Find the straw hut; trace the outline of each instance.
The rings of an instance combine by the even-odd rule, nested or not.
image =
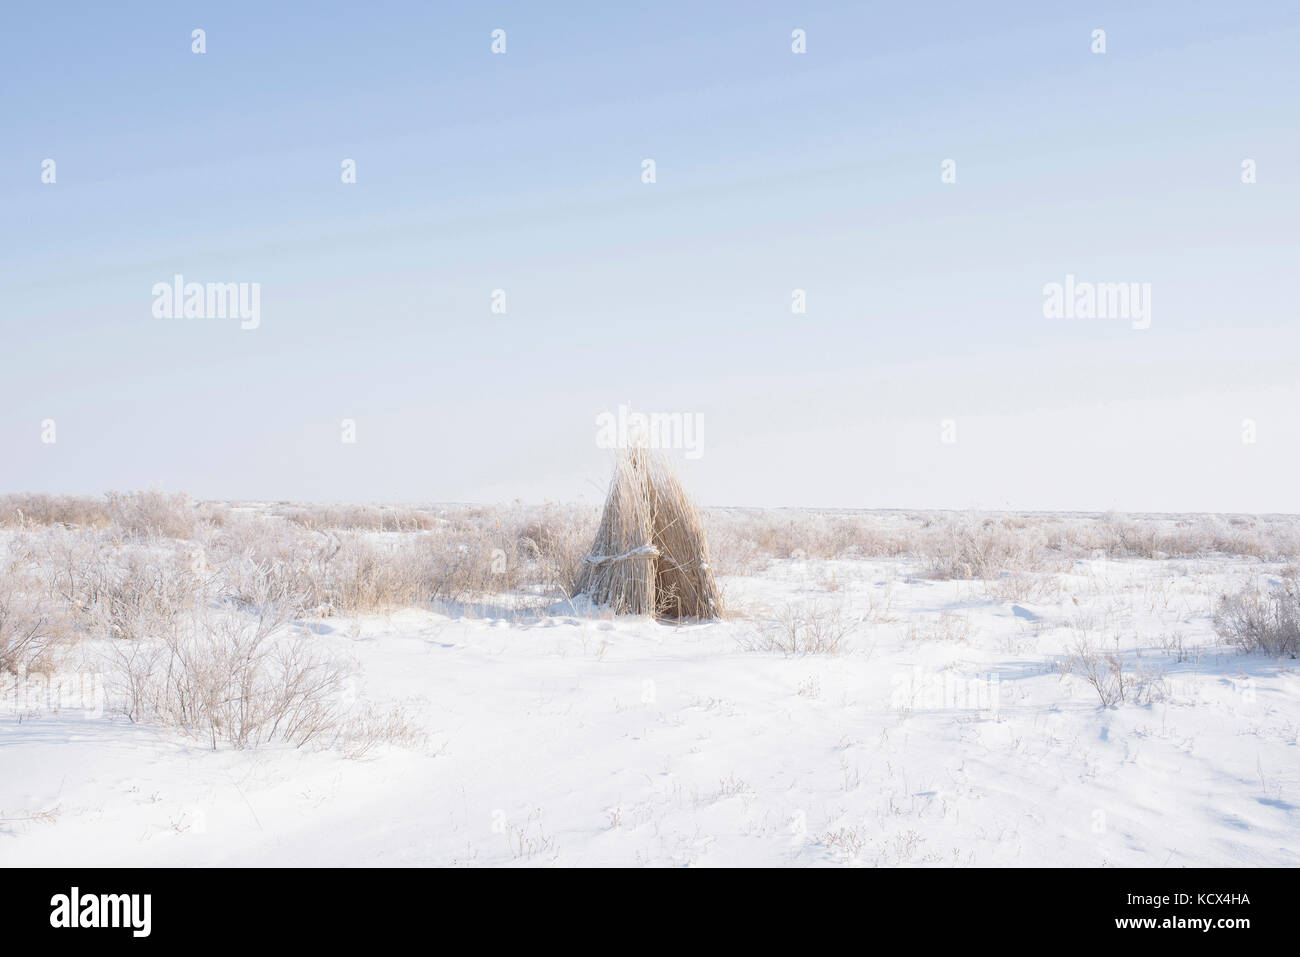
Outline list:
[[[721,596],[709,564],[706,538],[700,514],[665,458],[646,448],[640,446],[620,452],[596,538],[579,574],[574,594],[585,594],[594,604],[607,605],[617,614],[652,614],[661,618],[717,618],[722,614]]]

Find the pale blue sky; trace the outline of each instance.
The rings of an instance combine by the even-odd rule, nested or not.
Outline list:
[[[598,498],[611,463],[595,441],[595,416],[620,404],[704,416],[704,456],[682,465],[700,499],[716,504],[1298,511],[1300,306],[1294,289],[1300,250],[1300,10],[1294,3],[947,3],[901,4],[305,4],[296,11],[252,3],[25,6],[11,9],[0,45],[3,343],[0,353],[0,489],[77,492],[155,486],[205,497],[483,501]],[[1152,283],[1152,328],[1134,331],[1124,320],[1045,320],[1041,287],[1070,273],[1084,280]],[[191,281],[261,283],[261,327],[241,332],[235,319],[155,319],[151,287],[179,272]],[[792,289],[807,289],[808,314],[791,314]],[[340,443],[341,419],[357,420],[357,444]],[[490,293],[505,288],[509,314],[491,314]],[[808,53],[790,53],[792,29],[807,30]],[[340,183],[342,159],[357,161],[357,184]],[[207,53],[190,53],[193,28],[207,30]],[[507,31],[507,54],[489,52],[494,28]],[[1107,53],[1090,53],[1093,29],[1107,30]],[[1257,161],[1258,183],[1241,184],[1243,159]],[[657,183],[640,182],[642,159],[657,161]],[[944,159],[957,161],[957,183],[940,183]],[[956,421],[956,444],[940,442],[942,419]],[[56,420],[57,443],[41,443],[43,419]],[[44,159],[57,161],[57,183],[40,182]],[[1255,421],[1257,442],[1241,442],[1243,419]]]

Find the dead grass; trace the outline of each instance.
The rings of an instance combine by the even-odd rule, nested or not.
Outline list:
[[[308,530],[319,531],[334,529],[341,530],[391,532],[427,531],[437,528],[446,521],[435,510],[396,506],[338,505],[277,507],[271,512]]]
[[[343,722],[336,740],[340,748],[348,758],[361,759],[368,756],[378,747],[386,745],[417,749],[427,744],[428,736],[412,719],[406,709],[399,705],[393,705],[384,710],[365,705]]]
[[[159,537],[186,540],[196,537],[203,519],[196,505],[184,494],[171,495],[156,491],[122,493],[112,492],[108,494],[106,508],[113,526],[126,537],[151,538]]]
[[[271,742],[338,747],[351,757],[363,756],[380,743],[411,744],[419,735],[400,709],[348,708],[341,693],[350,670],[293,624],[304,616],[354,615],[518,592],[559,598],[569,588],[594,518],[588,511],[556,506],[502,510],[459,508],[416,514],[343,510],[282,515],[283,509],[230,507],[150,492],[110,495],[93,507],[88,500],[13,495],[4,501],[6,535],[0,544],[0,669],[18,674],[49,668],[54,657],[83,641],[92,642],[109,675],[117,711],[201,737],[213,746],[252,747]]]
[[[738,639],[743,649],[749,651],[778,652],[787,656],[822,655],[838,655],[842,650],[846,639],[856,626],[856,622],[846,616],[840,606],[816,604],[808,606],[790,604],[759,620],[757,629]]]
[[[155,491],[92,497],[21,495],[0,497],[0,670],[15,674],[49,671],[81,641],[108,643],[122,710],[229,746],[250,747],[269,741],[337,746],[361,756],[384,740],[409,740],[402,716],[376,710],[359,718],[332,698],[349,670],[297,635],[299,619],[525,598],[540,605],[573,593],[600,523],[598,510],[553,504],[538,507],[221,505]],[[689,595],[695,563],[718,575],[748,575],[782,561],[902,559],[903,573],[981,582],[980,592],[1001,601],[1034,601],[1062,587],[1056,575],[1081,561],[1246,558],[1300,569],[1300,519],[1284,516],[979,515],[947,512],[812,512],[796,510],[712,509],[674,522],[676,489],[654,494],[642,487],[644,508],[617,537],[621,542],[650,543],[657,552],[655,609]],[[1277,589],[1250,588],[1217,601],[1216,628],[1227,641],[1248,650],[1291,657],[1300,654],[1300,591],[1289,578]],[[835,608],[791,608],[756,614],[746,647],[792,655],[838,653],[857,624]],[[1093,648],[1080,650],[1068,668],[1089,682],[1102,702],[1148,700],[1160,684]],[[957,619],[910,623],[912,638],[960,642],[968,636]],[[865,597],[868,622],[892,622],[887,587]],[[1171,595],[1159,590],[1150,596],[1151,612],[1168,611]],[[818,579],[827,590],[846,590],[838,574]]]
[[[934,641],[954,643],[964,643],[969,641],[971,633],[969,616],[949,611],[940,613],[937,617],[914,618],[909,621],[907,632],[907,640],[925,642]]]
[[[800,510],[714,509],[704,512],[714,566],[721,575],[759,574],[772,561],[816,559],[858,559],[908,557],[924,563],[930,576],[939,579],[1006,581],[1006,589],[1024,594],[1032,587],[1022,576],[1042,571],[1065,571],[1076,561],[1090,559],[1200,559],[1229,555],[1279,563],[1300,557],[1300,520],[1293,516],[1146,516],[1050,514],[976,514],[945,512],[823,512]]]
[[[1145,706],[1165,699],[1168,695],[1168,684],[1163,671],[1137,663],[1127,667],[1120,650],[1102,649],[1085,637],[1075,642],[1069,653],[1057,664],[1061,674],[1079,677],[1095,692],[1102,707],[1112,708],[1125,703]]]
[[[76,496],[55,496],[43,494],[11,494],[0,497],[0,526],[15,527],[38,527],[58,525],[68,526],[101,527],[109,524],[111,520],[106,504],[102,499]]]

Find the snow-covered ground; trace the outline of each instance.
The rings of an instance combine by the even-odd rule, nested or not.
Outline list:
[[[361,699],[400,706],[419,735],[353,759],[334,751],[273,745],[238,751],[116,716],[43,708],[0,715],[0,865],[44,865],[1220,865],[1300,865],[1300,678],[1293,662],[1243,654],[1220,644],[1210,621],[1216,595],[1280,571],[1264,561],[1224,559],[1084,559],[1019,579],[935,581],[914,560],[779,560],[755,575],[723,579],[733,616],[724,622],[680,626],[556,606],[539,613],[487,606],[302,622],[322,647],[357,662]],[[761,636],[786,608],[851,625],[839,654],[794,656],[762,650]],[[1105,708],[1068,655],[1082,647],[1119,656],[1127,700]]]

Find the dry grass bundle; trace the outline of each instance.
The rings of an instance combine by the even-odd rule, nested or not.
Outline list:
[[[700,513],[665,459],[642,447],[623,451],[618,460],[596,537],[577,579],[575,593],[585,594],[594,603],[608,606],[617,614],[652,614],[664,618],[713,618],[721,616],[721,597],[709,561],[706,538]]]

